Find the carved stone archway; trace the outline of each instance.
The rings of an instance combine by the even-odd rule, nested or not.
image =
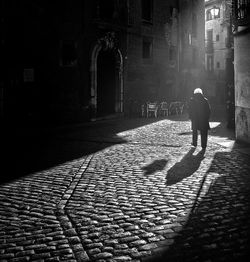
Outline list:
[[[94,121],[97,116],[97,79],[98,75],[97,72],[98,68],[97,63],[98,56],[101,51],[108,51],[108,50],[113,52],[115,57],[116,82],[115,108],[115,113],[123,113],[123,58],[121,52],[117,46],[117,41],[113,32],[109,32],[102,38],[98,39],[92,51],[91,56],[91,64],[90,69],[91,77],[90,90],[91,98],[90,102],[91,106],[91,120]]]

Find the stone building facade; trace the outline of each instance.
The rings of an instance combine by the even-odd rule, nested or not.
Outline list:
[[[176,0],[111,0],[107,1],[97,0],[88,1],[78,0],[65,2],[57,0],[51,1],[27,0],[23,1],[13,0],[1,0],[1,25],[2,29],[1,56],[1,65],[5,68],[0,83],[1,117],[11,122],[18,121],[23,124],[87,121],[109,116],[128,115],[131,109],[131,100],[140,103],[150,100],[186,100],[190,90],[199,85],[201,73],[204,64],[202,52],[204,52],[204,25],[199,21],[204,21],[204,0]]]
[[[225,0],[206,0],[205,3],[205,41],[206,47],[205,64],[207,80],[207,89],[210,96],[217,104],[222,104],[226,105],[227,97],[227,86],[229,85],[228,81],[232,73],[233,75],[233,43],[230,17],[231,5],[231,1]],[[233,84],[233,82],[229,84]]]
[[[233,0],[234,18],[233,22],[234,28],[234,50],[235,56],[234,60],[235,80],[235,118],[236,140],[250,143],[250,55],[249,57],[250,51],[250,0]]]
[[[203,88],[205,94],[207,95],[204,86],[204,74],[205,70],[204,65],[205,52],[204,33],[205,26],[204,17],[204,0],[194,0],[190,1],[186,0],[180,0],[179,3],[179,67],[179,77],[178,75],[179,82],[176,91],[177,97],[181,100],[185,100],[192,95],[194,89],[198,87]]]
[[[176,85],[178,69],[178,47],[177,43],[178,39],[178,2],[173,0],[169,1],[160,0],[152,1],[135,1],[131,0],[129,3],[129,19],[127,39],[128,46],[126,57],[125,93],[127,109],[129,110],[131,101],[135,101],[140,104],[149,101],[169,101],[174,98],[174,90]]]
[[[69,2],[57,1],[50,1],[26,0],[22,2],[16,0],[2,1],[3,11],[2,26],[5,30],[3,48],[4,59],[2,60],[5,69],[4,78],[1,85],[3,93],[3,116],[11,121],[14,119],[28,122],[60,122],[83,121],[93,119],[102,114],[122,113],[123,109],[123,56],[126,52],[127,34],[127,0],[115,1],[84,1],[78,0]]]

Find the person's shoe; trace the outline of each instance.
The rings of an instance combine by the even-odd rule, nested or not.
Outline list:
[[[190,144],[194,147],[197,147],[197,144],[192,143]]]

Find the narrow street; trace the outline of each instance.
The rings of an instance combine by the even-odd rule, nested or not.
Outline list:
[[[1,174],[0,197],[0,261],[152,261],[239,261],[245,258],[249,252],[250,224],[250,174],[249,150],[243,146],[235,145],[232,134],[218,121],[211,122],[212,129],[210,130],[207,151],[203,154],[199,143],[197,148],[191,148],[191,133],[189,120],[184,116],[174,116],[164,119],[148,118],[107,120],[66,129],[40,132],[24,132],[14,140],[10,147],[7,172]]]

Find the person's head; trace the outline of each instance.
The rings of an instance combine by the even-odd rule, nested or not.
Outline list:
[[[203,92],[201,88],[197,88],[194,90],[194,94],[199,94],[203,95]]]

